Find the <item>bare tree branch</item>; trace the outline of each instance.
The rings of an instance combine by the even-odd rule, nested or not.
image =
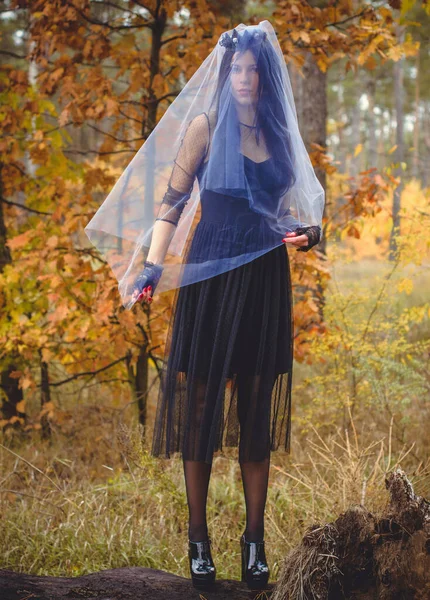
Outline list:
[[[28,58],[24,55],[20,55],[15,53],[11,51],[5,50],[0,50],[0,55],[5,55],[20,59],[25,59]]]
[[[84,377],[88,375],[93,377],[99,373],[103,372],[107,370],[126,359],[126,355],[97,370],[93,371],[89,371],[75,374],[61,381],[55,382],[50,382],[51,387],[58,387],[64,384],[79,378]]]
[[[112,31],[129,30],[136,29],[140,29],[144,27],[152,28],[152,23],[144,22],[142,24],[134,25],[125,25],[115,26],[110,24],[110,23],[97,20],[90,17],[82,10],[78,7],[70,0],[63,0],[66,4],[72,8],[87,22],[93,25],[98,25],[106,28]],[[134,15],[143,19],[142,15]]]
[[[52,213],[46,212],[31,208],[26,206],[6,199],[2,197],[0,197],[0,202],[1,202],[8,205],[15,206],[23,210],[37,214],[49,216],[52,216]]]

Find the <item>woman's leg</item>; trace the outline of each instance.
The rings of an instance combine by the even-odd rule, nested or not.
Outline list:
[[[183,464],[186,487],[189,516],[188,536],[191,541],[202,541],[208,539],[208,533],[206,515],[206,508],[209,482],[212,465],[203,461],[193,461],[184,459]]]
[[[240,463],[242,478],[246,507],[246,522],[245,537],[246,541],[253,542],[262,541],[264,538],[264,516],[268,485],[270,456],[262,461],[246,462]]]
[[[265,405],[262,400],[264,396],[262,388],[264,384],[261,377],[257,375],[238,375],[238,416],[240,424],[240,447],[239,458],[246,508],[246,522],[245,539],[250,542],[262,541],[264,537],[264,515],[267,496],[270,462],[270,406]]]
[[[206,513],[207,498],[212,464],[205,461],[207,436],[205,434],[204,414],[207,407],[206,389],[207,387],[205,378],[195,377],[187,377],[188,415],[187,426],[182,455],[189,516],[188,536],[190,541],[202,541],[208,539],[208,533]]]

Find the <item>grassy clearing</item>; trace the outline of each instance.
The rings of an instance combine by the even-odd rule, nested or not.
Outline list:
[[[20,453],[0,448],[3,472],[0,499],[3,518],[0,525],[0,549],[3,567],[37,574],[78,575],[110,568],[134,565],[162,569],[188,578],[187,545],[187,505],[180,459],[155,460],[142,445],[138,425],[122,426],[115,443],[120,461],[108,469],[104,478],[93,468],[97,463],[105,464],[104,446],[87,461],[73,457],[73,451],[65,452],[66,440],[59,436],[53,444],[29,444]],[[430,480],[428,469],[417,464],[410,453],[393,453],[391,436],[364,446],[354,429],[352,435],[321,438],[316,431],[306,439],[306,451],[295,451],[296,461],[280,453],[273,453],[267,504],[266,539],[275,581],[282,558],[300,539],[305,528],[312,523],[330,521],[351,504],[364,502],[369,510],[380,510],[386,501],[383,477],[389,469],[403,463],[420,491],[428,490]],[[233,459],[217,456],[214,460],[208,503],[208,522],[214,545],[214,554],[220,578],[240,578],[239,538],[244,526],[244,506],[239,466]]]
[[[37,432],[10,437],[2,434],[0,450],[0,551],[2,567],[42,575],[79,575],[111,568],[134,565],[162,569],[188,578],[186,494],[180,457],[163,460],[151,458],[147,445],[141,443],[141,431],[135,420],[135,407],[126,396],[111,398],[108,390],[101,398],[79,400],[72,394],[53,400],[64,412],[62,425],[54,426],[51,443],[41,441]],[[317,379],[326,376],[338,357],[334,351],[324,364],[296,364],[292,454],[288,456],[281,452],[273,453],[266,513],[266,541],[272,581],[276,580],[282,559],[299,541],[305,529],[314,522],[329,522],[353,503],[364,503],[370,511],[380,511],[387,499],[383,475],[400,464],[406,470],[419,494],[430,497],[430,471],[426,423],[428,400],[416,394],[401,404],[402,382],[388,373],[388,382],[393,381],[385,402],[365,403],[359,389],[356,405],[342,401],[342,386],[336,398],[321,378],[322,392]],[[219,578],[240,578],[239,538],[245,523],[245,508],[239,467],[234,454],[214,457],[208,504],[208,521]],[[365,313],[370,307],[386,266],[368,261],[337,266],[328,300],[328,307],[341,297],[363,289],[365,281],[370,297],[358,299]],[[377,319],[383,324],[387,314],[400,315],[405,308],[422,305],[427,299],[424,290],[429,288],[429,271],[423,270],[398,273],[399,280],[412,276],[415,284],[410,294],[394,292],[389,313],[381,312]],[[407,334],[411,341],[429,338],[429,319]],[[324,404],[315,400],[328,389],[324,402],[335,407],[329,415]],[[381,389],[369,386],[369,398],[377,397]],[[149,415],[153,419],[155,396],[152,391]],[[352,310],[358,328],[363,317]],[[390,396],[394,393],[401,398],[396,405]],[[385,375],[375,371],[375,381]],[[305,413],[315,405],[317,413]]]

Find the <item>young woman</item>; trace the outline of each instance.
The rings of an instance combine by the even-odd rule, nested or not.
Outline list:
[[[177,235],[185,248],[179,277],[175,266],[170,266],[169,276],[176,273],[176,291],[167,338],[152,445],[152,455],[168,457],[179,452],[182,456],[189,512],[188,551],[192,581],[196,587],[203,587],[215,581],[216,570],[211,554],[206,517],[206,504],[213,456],[227,446],[237,446],[246,506],[246,527],[241,537],[242,579],[251,588],[265,587],[270,576],[264,548],[264,517],[271,453],[282,444],[289,452],[293,353],[292,291],[287,246],[306,252],[320,240],[324,193],[314,173],[299,133],[288,75],[274,31],[267,20],[257,26],[241,26],[222,35],[216,49],[200,68],[205,72],[194,86],[191,106],[183,114],[195,113],[186,125],[150,237],[136,248],[146,248],[142,271],[125,288],[129,305],[138,302],[151,303],[157,286],[167,279],[165,259],[173,237]],[[199,184],[201,216],[191,236],[192,211],[185,214],[196,178]],[[159,290],[174,286],[171,279]],[[208,85],[209,73],[215,86]]]

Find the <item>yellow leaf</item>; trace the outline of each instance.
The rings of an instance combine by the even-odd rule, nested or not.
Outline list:
[[[354,152],[354,157],[355,157],[359,154],[360,154],[363,148],[363,146],[362,144],[358,144],[355,149]]]
[[[300,31],[300,37],[306,44],[310,44],[310,37],[307,31]]]
[[[405,278],[398,283],[397,288],[399,292],[405,291],[406,294],[410,295],[412,292],[414,287],[413,282],[410,278]]]

